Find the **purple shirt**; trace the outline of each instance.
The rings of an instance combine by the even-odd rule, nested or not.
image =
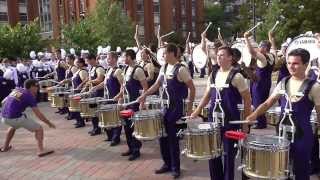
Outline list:
[[[37,102],[35,97],[33,96],[31,92],[26,89],[22,88],[16,88],[11,92],[5,101],[5,102],[2,109],[2,117],[7,118],[17,118],[21,117],[23,112],[24,112],[27,107],[35,107],[37,106]]]

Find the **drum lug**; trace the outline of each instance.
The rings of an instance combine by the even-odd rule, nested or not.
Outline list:
[[[185,155],[187,151],[187,149],[185,149],[181,151],[181,155]]]
[[[242,165],[238,166],[237,170],[239,171],[245,168],[247,166],[244,164],[240,164]]]

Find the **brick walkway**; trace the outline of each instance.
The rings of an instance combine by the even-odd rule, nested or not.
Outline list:
[[[87,133],[91,127],[89,122],[85,128],[79,129],[74,129],[73,126],[74,121],[68,121],[63,118],[64,116],[58,115],[54,113],[55,109],[48,107],[48,103],[42,103],[38,105],[46,115],[51,120],[57,125],[57,129],[49,129],[45,124],[45,147],[55,150],[55,153],[46,157],[40,158],[36,157],[36,143],[33,135],[25,130],[21,129],[18,130],[12,142],[13,148],[9,153],[0,153],[0,180],[7,179],[42,179],[83,179],[87,180],[96,179],[128,179],[132,180],[157,179],[161,180],[172,179],[171,174],[159,175],[155,175],[153,171],[163,165],[160,156],[158,141],[149,141],[144,143],[141,151],[142,155],[140,159],[132,162],[128,161],[126,157],[121,157],[120,154],[128,149],[123,136],[120,146],[110,147],[109,144],[103,141],[105,137],[101,136],[90,137]],[[195,162],[182,156],[181,157],[182,179],[202,180],[209,179],[208,161],[199,161]],[[0,144],[3,142],[6,130],[5,126],[1,123],[0,128]],[[240,179],[238,170],[237,172],[236,179]],[[198,91],[198,97],[203,96]],[[318,179],[314,176],[313,180]],[[199,83],[200,86],[205,83]]]

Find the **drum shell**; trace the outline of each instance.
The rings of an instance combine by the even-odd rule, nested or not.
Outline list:
[[[139,115],[139,112],[134,115],[132,119],[133,119],[134,123],[134,132],[133,134],[137,139],[142,140],[153,140],[163,136],[164,134],[163,118],[161,112],[159,111],[153,110],[155,111],[146,110],[148,111],[141,111],[147,113],[143,115]]]
[[[81,99],[80,102],[80,116],[84,118],[90,118],[97,117],[97,115],[96,113],[99,108],[105,99],[101,97],[94,97],[96,98],[91,98]]]
[[[51,96],[51,107],[58,108],[62,108],[67,107],[68,101],[67,95],[69,94],[61,93],[62,94],[57,93],[53,93]]]
[[[72,112],[80,112],[80,101],[73,98],[75,96],[69,96],[69,111]]]
[[[221,140],[221,136],[220,129],[216,128],[209,131],[204,131],[194,132],[186,130],[184,133],[186,141],[185,149],[185,153],[187,157],[194,159],[201,160],[208,160],[217,157],[221,156],[222,151]]]
[[[265,148],[252,146],[245,143],[243,150],[243,161],[245,165],[243,171],[248,177],[262,179],[284,179],[288,178],[289,172],[289,144],[283,148],[277,148],[273,149],[266,146]]]
[[[104,128],[111,128],[118,127],[122,125],[121,123],[120,116],[120,111],[118,107],[114,107],[116,108],[108,109],[99,109],[97,112],[99,120],[99,127]],[[115,106],[117,106],[116,104]]]

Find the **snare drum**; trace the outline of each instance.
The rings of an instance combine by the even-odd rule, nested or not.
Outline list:
[[[98,113],[99,123],[99,127],[104,128],[112,128],[121,126],[120,113],[120,107],[116,104],[106,104],[108,105],[103,105],[100,107],[99,108],[97,112]]]
[[[208,118],[209,107],[207,106],[205,107],[201,110],[200,115],[201,116],[206,119]],[[195,111],[196,109],[199,105],[200,101],[196,101],[193,103],[193,107],[192,111]]]
[[[253,134],[247,136],[247,137],[244,141],[243,147],[244,154],[243,159],[244,165],[243,172],[251,178],[268,179],[286,179],[289,174],[289,148],[290,142],[286,139],[276,136],[251,135]]]
[[[140,140],[153,140],[157,138],[162,137],[164,134],[163,121],[163,116],[160,110],[144,110],[136,112],[132,118],[134,122],[134,133],[133,133],[136,138]]]
[[[220,130],[218,127],[214,127],[212,123],[208,122],[197,122],[192,123],[188,123],[188,126],[184,133],[186,141],[185,150],[182,152],[188,157],[193,159],[204,160],[208,160],[217,157],[221,156],[222,151],[221,140]]]
[[[86,118],[91,118],[96,117],[96,112],[98,109],[99,103],[98,101],[104,98],[100,97],[96,97],[94,98],[89,98],[81,99],[80,102],[80,113],[81,117]]]
[[[273,107],[269,109],[266,113],[266,117],[268,124],[273,125],[277,125],[278,122],[279,124],[281,112],[281,107]]]
[[[151,97],[153,98],[147,98],[145,104],[147,110],[154,110],[161,109],[161,99],[156,97]]]
[[[48,101],[51,101],[52,99],[52,94],[55,93],[62,92],[66,91],[66,88],[64,87],[59,87],[53,86],[55,87],[50,87],[50,88],[46,90],[48,94]]]
[[[69,95],[69,111],[72,112],[80,112],[80,104],[81,96],[80,96],[76,94],[74,95]]]
[[[60,108],[67,107],[68,101],[68,97],[70,94],[70,92],[56,92],[51,95],[51,107],[58,108]]]

